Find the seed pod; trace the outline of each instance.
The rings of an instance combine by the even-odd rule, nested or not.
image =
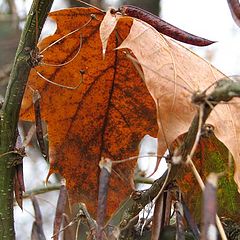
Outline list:
[[[36,89],[33,94],[33,100],[34,108],[35,118],[36,130],[36,134],[39,145],[41,152],[42,153],[44,158],[47,158],[47,152],[46,147],[44,142],[43,133],[42,122],[41,117],[40,102],[40,98],[41,98],[40,94]]]
[[[125,15],[139,19],[149,24],[153,27],[159,32],[179,41],[193,45],[200,46],[207,46],[215,42],[192,34],[178,28],[168,23],[161,19],[157,16],[147,11],[137,7],[130,5],[124,5],[119,8],[119,11],[124,15]]]
[[[240,4],[238,0],[227,0],[232,16],[237,25],[240,27]]]

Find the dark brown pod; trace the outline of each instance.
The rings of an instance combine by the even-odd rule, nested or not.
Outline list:
[[[237,25],[240,27],[240,5],[239,0],[229,0],[227,1],[231,12],[233,18]]]
[[[17,179],[20,189],[20,190],[25,192],[24,176],[23,169],[23,163],[19,164],[16,166],[16,175]]]
[[[47,152],[46,147],[44,141],[43,132],[41,116],[40,102],[40,98],[41,98],[40,94],[36,89],[33,94],[33,101],[35,117],[36,130],[36,134],[39,145],[41,152],[42,153],[44,158],[47,158]]]
[[[112,167],[112,163],[110,159],[106,158],[102,158],[99,164],[101,170],[99,178],[99,184],[98,199],[97,218],[97,230],[96,239],[99,240],[105,239],[103,236],[105,219],[107,207],[107,201],[108,189],[111,172]]]
[[[61,226],[63,221],[63,217],[64,215],[65,209],[67,202],[67,190],[65,185],[62,185],[60,189],[59,195],[57,203],[56,211],[55,215],[53,231],[53,240],[58,240],[60,234],[59,234],[61,230]]]
[[[168,23],[161,19],[157,16],[143,9],[130,5],[124,5],[119,8],[119,11],[124,15],[125,15],[139,19],[149,24],[153,27],[159,32],[164,34],[176,40],[193,45],[200,46],[207,46],[215,42],[189,33],[174,26]]]

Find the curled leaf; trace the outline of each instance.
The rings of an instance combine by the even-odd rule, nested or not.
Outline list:
[[[187,131],[192,119],[196,112],[196,108],[191,101],[193,94],[199,91],[204,91],[208,86],[213,86],[216,81],[226,76],[194,53],[160,34],[150,26],[139,20],[134,20],[129,35],[123,42],[118,49],[127,48],[133,52],[137,59],[132,61],[138,61],[142,68],[148,90],[154,99],[158,110],[158,124],[159,128],[158,139],[158,154],[162,155],[170,144],[179,136]],[[206,123],[214,125],[214,132],[217,138],[224,143],[233,155],[235,162],[235,173],[234,178],[240,190],[240,152],[239,148],[240,140],[240,113],[239,111],[240,99],[234,99],[227,104],[220,104],[215,107]]]
[[[116,26],[118,21],[119,15],[111,14],[111,13],[110,9],[105,15],[103,20],[100,26],[100,30],[99,28],[100,34],[100,38],[102,43],[102,47],[103,57],[105,57],[107,46],[108,40],[111,34],[114,30]]]

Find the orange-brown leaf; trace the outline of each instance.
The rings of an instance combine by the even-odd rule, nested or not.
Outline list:
[[[114,50],[127,35],[132,23],[130,19],[122,20],[117,26],[117,34],[112,34],[109,40],[105,60],[102,56],[102,48],[99,33],[99,27],[104,14],[96,9],[75,8],[63,10],[51,13],[50,17],[56,21],[58,27],[55,34],[43,40],[39,45],[40,51],[56,40],[74,30],[86,24],[82,29],[64,39],[46,50],[43,54],[44,63],[58,64],[66,62],[75,57],[82,39],[82,46],[79,54],[69,64],[59,67],[41,66],[34,68],[48,79],[62,85],[77,86],[81,79],[80,71],[84,71],[83,81],[77,89],[72,90],[57,86],[44,80],[33,69],[31,73],[25,94],[21,112],[21,119],[34,120],[31,88],[39,91],[41,95],[41,111],[42,119],[48,124],[49,154],[51,162],[51,172],[59,172],[66,178],[69,191],[72,202],[84,201],[91,213],[96,213],[99,169],[98,164],[102,157],[109,158],[113,161],[136,155],[138,143],[146,133],[156,136],[157,126],[155,116],[155,105],[144,83],[139,76],[132,63],[128,60],[123,52]],[[117,208],[119,204],[131,191],[130,180],[135,163],[131,161],[123,164],[114,164],[110,181],[108,203],[108,216]],[[91,14],[96,15],[92,19]]]

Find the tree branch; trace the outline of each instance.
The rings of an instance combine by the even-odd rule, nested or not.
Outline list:
[[[47,193],[52,191],[56,191],[61,189],[60,188],[62,185],[59,183],[55,183],[57,184],[49,184],[46,186],[41,186],[25,192],[23,195],[23,198],[28,198],[32,196],[33,194],[34,196],[37,195]]]
[[[18,117],[21,105],[21,103],[31,68],[28,62],[30,58],[30,54],[29,49],[36,49],[36,40],[38,39],[45,21],[54,0],[34,0],[26,21],[25,27],[22,33],[12,69],[4,103],[0,113],[0,154],[13,150],[15,145],[17,134],[17,127]],[[13,183],[15,154],[8,154],[0,158],[0,233],[0,239],[14,239],[13,212]]]
[[[130,198],[131,203],[130,207],[124,212],[121,223],[119,225],[121,232],[120,239],[133,239],[129,230],[131,227],[131,220],[151,201],[156,197],[162,186],[165,180],[167,175],[167,170],[160,178],[156,180],[148,190],[138,193],[136,199],[136,194],[132,194],[131,199]],[[203,108],[202,124],[204,124],[209,116],[211,112],[216,105],[221,102],[226,102],[230,101],[234,97],[240,97],[240,83],[228,79],[224,79],[217,82],[215,89],[204,99]],[[196,115],[193,120],[186,136],[177,153],[178,156],[181,156],[182,162],[186,162],[188,154],[189,155],[194,144],[199,125],[199,114]],[[168,178],[167,182],[169,183],[174,180],[184,165],[182,164],[176,165],[172,165],[171,171]],[[211,106],[207,103],[211,102]]]

